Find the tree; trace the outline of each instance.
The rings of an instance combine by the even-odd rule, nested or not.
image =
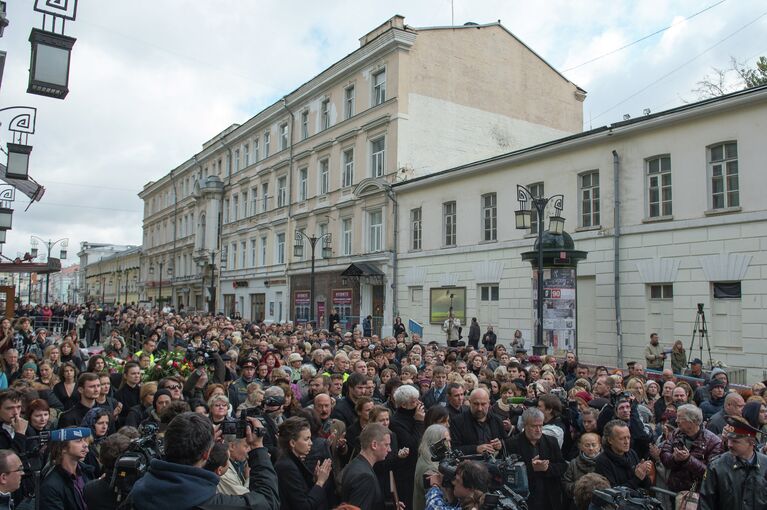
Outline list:
[[[697,87],[693,90],[697,95],[699,100],[717,97],[736,91],[767,84],[767,57],[762,56],[756,61],[755,68],[750,68],[731,57],[730,67],[726,69],[712,68],[712,73],[705,76],[701,81],[697,82]]]

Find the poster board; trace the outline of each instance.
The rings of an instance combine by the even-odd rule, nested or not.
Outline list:
[[[576,277],[576,269],[572,267],[555,267],[544,269],[543,278],[543,342],[548,352],[558,356],[562,355],[569,350],[576,351],[577,338]],[[533,296],[533,314],[534,322],[537,321],[537,271],[534,271],[532,280]]]

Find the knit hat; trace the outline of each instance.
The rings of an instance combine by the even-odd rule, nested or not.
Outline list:
[[[574,394],[575,397],[584,400],[585,403],[589,403],[593,398],[593,396],[589,393],[585,391],[580,391]]]
[[[22,370],[32,369],[36,374],[38,369],[38,368],[35,362],[31,361],[27,361],[22,367]]]
[[[742,411],[742,416],[753,428],[760,429],[759,416],[761,408],[763,404],[757,401],[747,402]]]
[[[727,375],[727,372],[721,368],[717,367],[711,371],[710,378],[713,379],[719,374],[722,373],[726,375]]]
[[[162,388],[164,389],[160,389],[154,394],[153,401],[153,408],[156,408],[156,404],[159,397],[163,395],[167,395],[172,401],[172,396],[169,390]]]

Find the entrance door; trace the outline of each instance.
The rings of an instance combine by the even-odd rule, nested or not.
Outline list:
[[[372,308],[373,323],[372,328],[374,334],[381,335],[381,329],[383,322],[384,309],[385,293],[385,289],[383,285],[373,285]]]
[[[250,320],[253,321],[260,322],[264,320],[265,314],[265,296],[264,292],[259,294],[250,294],[251,301],[250,308]]]

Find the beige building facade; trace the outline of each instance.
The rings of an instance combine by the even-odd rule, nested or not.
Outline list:
[[[525,185],[547,197],[564,194],[565,230],[571,234],[576,249],[587,252],[587,258],[577,265],[577,307],[557,332],[546,337],[551,349],[577,348],[578,355],[588,362],[612,365],[640,359],[651,333],[657,332],[665,349],[680,339],[690,359],[701,357],[699,333],[690,351],[693,330],[700,331],[698,303],[702,303],[709,337],[703,339],[702,359],[707,365],[709,344],[713,360],[747,371],[748,380],[763,379],[767,356],[765,307],[767,303],[767,209],[761,193],[767,183],[763,169],[767,153],[762,134],[767,116],[767,86],[619,123],[397,184],[393,187],[399,207],[398,288],[395,305],[406,322],[410,319],[424,325],[427,339],[443,339],[440,321],[433,321],[436,304],[453,293],[467,319],[477,317],[483,330],[493,324],[501,342],[508,344],[516,328],[522,331],[528,349],[534,340],[533,281],[531,264],[520,255],[533,249],[536,232],[515,229],[516,185]]]
[[[84,302],[92,302],[104,305],[112,305],[128,303],[136,303],[140,302],[139,287],[139,281],[142,253],[141,246],[132,246],[96,259],[87,265],[84,269],[85,286],[84,290],[85,298]]]
[[[139,195],[144,201],[144,261],[142,265],[142,298],[152,302],[160,282],[169,291],[163,296],[175,305],[270,321],[309,320],[324,322],[335,307],[346,328],[372,314],[377,329],[389,330],[394,315],[393,294],[395,283],[395,204],[390,189],[392,183],[581,131],[584,92],[566,79],[499,24],[452,27],[411,28],[397,15],[361,38],[360,47],[241,125],[231,126],[203,145],[201,151],[157,181],[148,183]],[[315,296],[310,296],[311,244],[306,238],[322,238],[315,248]],[[297,234],[305,247],[299,257],[294,248]],[[148,268],[163,263],[163,275]]]

